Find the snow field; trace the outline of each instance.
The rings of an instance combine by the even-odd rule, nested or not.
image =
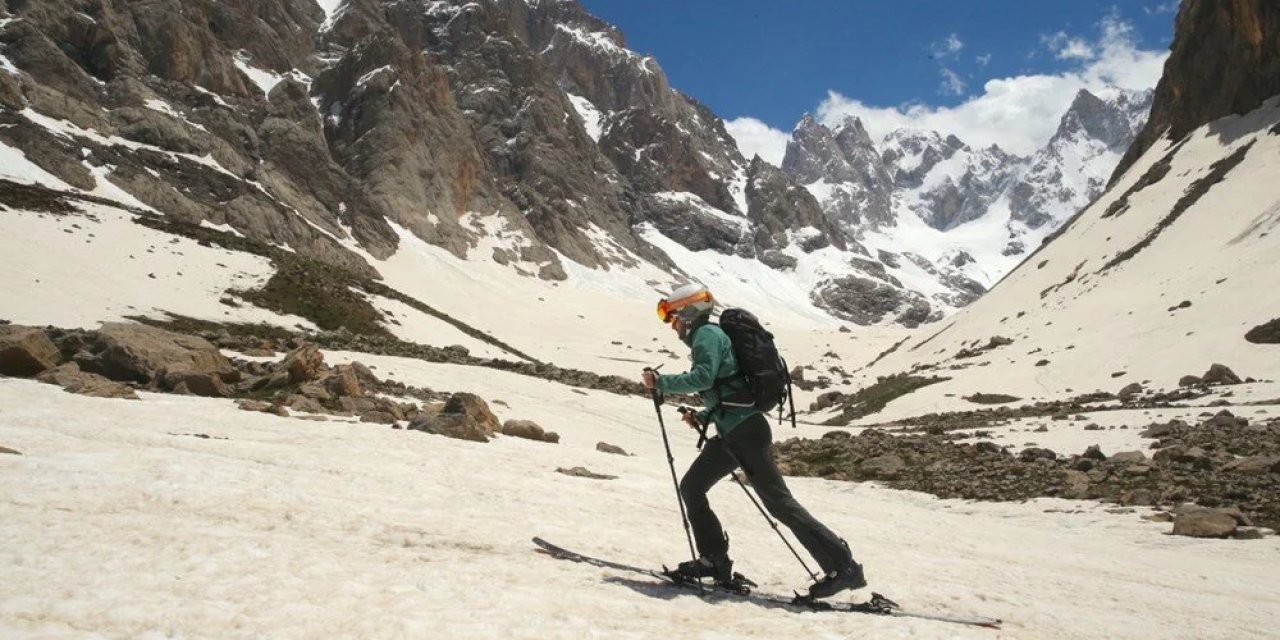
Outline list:
[[[268,323],[286,327],[316,328],[307,320],[294,316],[284,316],[244,303],[235,308],[219,303],[227,289],[251,289],[260,286],[275,272],[269,261],[258,256],[199,245],[196,241],[147,228],[132,222],[133,214],[97,204],[78,203],[84,214],[58,215],[26,211],[0,212],[0,237],[23,238],[23,242],[8,243],[0,256],[0,299],[5,300],[0,317],[18,324],[96,328],[100,322],[123,320],[130,315],[163,318],[166,312],[225,322]]]
[[[573,390],[555,383],[487,370],[359,355],[378,372],[415,385],[480,393],[501,418],[530,418],[563,435],[559,446],[504,437],[483,445],[366,424],[318,423],[240,411],[229,401],[149,394],[134,402],[84,398],[29,381],[0,380],[0,443],[26,455],[0,457],[0,535],[15,542],[0,549],[8,580],[0,582],[0,636],[21,637],[93,634],[136,637],[189,636],[368,636],[560,638],[599,637],[666,638],[677,628],[690,637],[824,637],[989,638],[993,632],[919,620],[793,613],[734,602],[709,603],[621,575],[532,553],[529,537],[536,535],[587,553],[642,565],[679,562],[687,553],[652,407],[645,399]],[[1155,628],[1174,638],[1265,637],[1280,621],[1280,595],[1267,588],[1280,541],[1208,541],[1160,536],[1163,527],[1089,503],[1041,499],[1024,504],[964,503],[861,484],[790,478],[791,489],[814,514],[850,541],[874,588],[909,606],[1002,617],[1007,623],[1001,638],[1147,638]],[[805,575],[736,487],[723,482],[711,497],[732,538],[737,567],[776,593],[802,586]],[[667,408],[667,422],[680,472],[694,456],[692,435]],[[553,473],[557,467],[581,466],[620,478],[597,482]],[[638,454],[624,458],[594,451],[601,439]],[[343,362],[349,354],[329,353],[329,364]]]

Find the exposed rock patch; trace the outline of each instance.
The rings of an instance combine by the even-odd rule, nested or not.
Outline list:
[[[627,452],[621,447],[601,441],[596,444],[596,450],[601,452],[616,455],[629,456],[633,455]]]
[[[1177,420],[1151,425],[1143,432],[1153,438],[1151,455],[1138,450],[1107,455],[1096,445],[1077,455],[1060,455],[1046,448],[1028,447],[1015,456],[992,442],[961,443],[953,434],[896,435],[872,428],[854,436],[842,431],[831,432],[817,440],[791,439],[774,446],[783,473],[841,480],[871,480],[885,482],[894,487],[931,493],[940,497],[1003,501],[1045,497],[1100,500],[1126,505],[1152,506],[1171,509],[1188,502],[1215,509],[1235,509],[1240,514],[1228,529],[1223,518],[1205,516],[1220,526],[1211,535],[1229,535],[1238,524],[1280,528],[1280,450],[1280,418],[1259,424],[1222,412],[1194,426]]]
[[[1278,318],[1257,326],[1253,328],[1245,334],[1245,339],[1251,343],[1260,344],[1280,344],[1280,318]]]
[[[577,467],[567,468],[561,467],[557,468],[556,472],[566,475],[597,480],[609,480],[616,479],[617,476],[596,473],[589,470],[584,467],[579,466]]]

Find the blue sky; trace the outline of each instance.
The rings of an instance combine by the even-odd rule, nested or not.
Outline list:
[[[580,0],[591,12],[624,30],[631,50],[655,56],[676,87],[707,104],[729,122],[742,147],[758,144],[776,154],[779,141],[806,111],[832,123],[847,115],[861,116],[875,134],[900,126],[922,126],[945,130],[975,144],[996,143],[1021,153],[1050,136],[1057,117],[1079,88],[1099,89],[1111,85],[1135,88],[1153,87],[1172,37],[1177,0],[899,0],[895,2],[876,0]],[[1029,118],[1038,121],[1021,127],[1013,126]],[[744,145],[743,137],[758,138]]]

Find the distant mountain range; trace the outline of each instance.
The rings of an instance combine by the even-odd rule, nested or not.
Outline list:
[[[819,200],[825,213],[867,248],[874,250],[884,273],[867,273],[900,290],[904,298],[920,296],[940,310],[967,304],[1011,269],[1047,235],[1101,194],[1116,164],[1143,125],[1151,106],[1152,92],[1112,89],[1098,95],[1082,89],[1062,117],[1055,135],[1031,157],[1015,156],[994,145],[976,150],[954,135],[914,129],[898,129],[876,142],[858,118],[848,118],[833,127],[806,116],[794,129],[781,169],[801,183]]]

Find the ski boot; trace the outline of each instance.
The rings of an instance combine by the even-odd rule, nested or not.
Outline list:
[[[840,540],[847,553],[847,563],[829,572],[810,587],[807,597],[810,601],[829,597],[845,590],[855,590],[867,586],[862,565],[853,560],[845,540]]]
[[[675,570],[665,570],[666,575],[675,582],[690,584],[698,583],[702,578],[710,578],[715,587],[746,596],[756,584],[739,573],[732,572],[733,563],[727,556],[717,560],[713,560],[704,556],[697,559],[680,563]]]

